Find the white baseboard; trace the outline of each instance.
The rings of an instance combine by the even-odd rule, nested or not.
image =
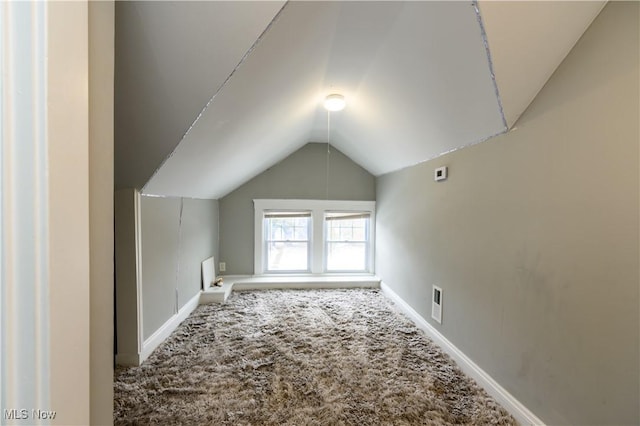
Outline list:
[[[385,283],[382,281],[380,286],[383,293],[396,304],[399,310],[406,315],[421,329],[457,363],[461,370],[471,377],[481,386],[515,418],[521,425],[539,425],[544,426],[544,423],[534,414],[494,380],[492,377],[483,370],[447,339],[410,306]]]
[[[201,291],[199,292],[180,309],[178,313],[173,316],[168,320],[155,332],[146,340],[144,341],[142,350],[139,356],[139,361],[138,365],[142,364],[161,343],[165,341],[178,326],[183,321],[196,309],[199,303]]]

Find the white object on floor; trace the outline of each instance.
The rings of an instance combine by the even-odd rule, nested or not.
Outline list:
[[[202,287],[205,291],[211,287],[215,279],[215,268],[214,257],[210,257],[202,262]]]
[[[200,298],[200,304],[217,303],[224,303],[227,299],[232,291],[233,283],[224,280],[222,286],[211,286],[201,293]]]

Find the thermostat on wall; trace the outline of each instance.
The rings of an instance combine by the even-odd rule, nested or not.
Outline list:
[[[447,177],[447,170],[448,172],[447,166],[441,166],[443,167],[436,168],[434,174],[434,180],[437,181],[441,181],[446,179]]]

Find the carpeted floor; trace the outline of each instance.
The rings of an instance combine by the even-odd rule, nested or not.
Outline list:
[[[351,290],[279,290],[233,293],[227,304],[201,305],[141,367],[117,369],[115,380],[115,424],[268,425],[447,425],[453,424],[494,425],[516,425],[515,420],[470,379],[464,376],[448,357],[408,320],[395,312],[388,301],[378,290],[355,289]]]

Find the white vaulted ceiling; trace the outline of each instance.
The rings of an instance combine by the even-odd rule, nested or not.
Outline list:
[[[518,69],[504,65],[505,36],[509,29],[503,9],[492,8],[487,13],[493,23],[485,39],[476,3],[462,2],[177,2],[123,2],[117,4],[116,45],[116,186],[144,187],[144,193],[218,199],[309,142],[330,142],[376,176],[403,168],[506,131],[506,118],[518,117],[532,99],[532,88],[545,81],[598,12],[578,13],[580,22],[568,30],[550,25],[545,31],[563,33],[565,48],[551,55],[547,65],[537,63],[531,80],[509,76]],[[331,114],[331,134],[327,134],[327,112],[321,107],[324,96],[332,92],[344,93],[348,104],[344,111]],[[502,109],[497,89],[519,93]],[[496,71],[497,88],[492,74],[492,36],[499,50]]]
[[[211,97],[222,85],[242,58],[271,21],[285,2],[216,2],[122,1],[116,3],[115,133],[115,182],[117,187],[142,187],[178,143]]]

